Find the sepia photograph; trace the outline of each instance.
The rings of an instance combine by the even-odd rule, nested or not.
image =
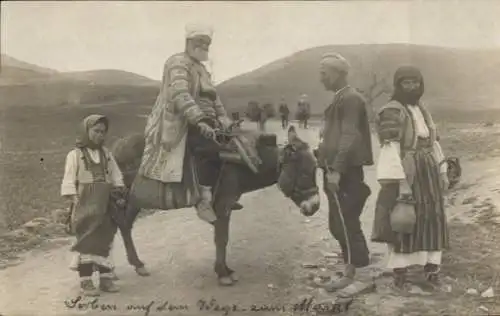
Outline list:
[[[500,0],[341,0],[337,1],[1,1],[0,18],[0,316],[162,316],[332,316],[456,316],[500,315]]]

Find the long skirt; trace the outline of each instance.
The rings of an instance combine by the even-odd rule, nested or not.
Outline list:
[[[72,225],[73,231],[76,237],[76,241],[70,250],[79,253],[79,263],[84,264],[91,263],[113,269],[112,263],[107,259],[110,253],[112,243],[117,230],[117,226],[108,210],[110,200],[111,188],[111,184],[105,183],[94,183],[90,184],[80,184],[79,192],[80,194],[78,203],[74,207],[72,215]]]
[[[412,154],[415,168],[414,178],[412,188],[414,198],[416,202],[415,208],[416,214],[416,223],[413,233],[409,234],[396,233],[392,231],[390,224],[390,214],[395,205],[399,192],[399,184],[390,184],[382,185],[378,195],[375,212],[375,217],[371,240],[375,242],[388,243],[391,251],[396,254],[400,253],[409,254],[421,252],[437,252],[449,247],[449,240],[447,222],[444,207],[443,193],[440,184],[440,176],[438,166],[431,152],[432,148],[421,148]]]

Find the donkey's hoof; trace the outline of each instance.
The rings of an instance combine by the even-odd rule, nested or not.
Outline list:
[[[224,277],[219,277],[219,285],[224,286],[230,286],[234,285],[234,281],[235,282],[230,276],[222,276]]]
[[[119,280],[119,278],[113,270],[111,273],[111,279],[115,281]]]
[[[232,272],[229,276],[234,283],[235,281],[235,283],[239,281],[239,276],[234,272]]]
[[[144,277],[146,276],[150,276],[150,272],[143,266],[144,267],[137,267],[135,270],[137,274]]]
[[[236,202],[231,206],[231,210],[240,210],[244,208],[243,205],[238,202]]]

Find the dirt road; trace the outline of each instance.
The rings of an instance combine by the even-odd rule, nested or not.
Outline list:
[[[293,289],[297,284],[297,275],[303,271],[301,263],[315,261],[322,257],[322,251],[332,252],[340,249],[327,231],[327,203],[322,192],[321,210],[311,219],[303,217],[292,203],[284,198],[275,186],[243,196],[241,202],[246,208],[233,214],[228,255],[228,265],[237,272],[241,280],[233,287],[219,287],[213,270],[214,250],[212,228],[198,219],[193,208],[157,213],[136,222],[134,234],[139,253],[153,274],[149,277],[139,277],[127,263],[121,238],[117,237],[113,254],[120,280],[121,293],[115,294],[102,294],[97,303],[99,308],[92,310],[91,305],[83,304],[70,308],[65,305],[78,296],[78,274],[68,269],[71,254],[68,250],[70,239],[63,240],[64,245],[46,250],[31,251],[20,264],[0,272],[0,315],[18,316],[25,315],[74,315],[78,314],[101,315],[224,315],[224,311],[200,310],[200,299],[208,302],[213,298],[222,306],[237,304],[240,309],[250,310],[252,303],[259,307],[282,306],[300,302]],[[370,198],[363,217],[365,235],[370,236],[374,200],[377,187],[373,167],[366,170],[366,179],[374,192]],[[318,130],[314,126],[307,130],[298,129],[299,135],[313,146],[317,144]],[[253,312],[240,310],[230,315],[289,315],[278,311],[268,312]],[[268,131],[277,132],[282,141],[285,134],[276,122],[268,122]],[[382,245],[370,244],[372,253],[384,253]],[[142,310],[126,310],[129,304],[145,306]],[[168,306],[177,307],[170,311]],[[163,305],[165,310],[157,309]]]

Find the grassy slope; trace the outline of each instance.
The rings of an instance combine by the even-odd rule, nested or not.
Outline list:
[[[59,195],[59,187],[63,170],[65,155],[73,146],[77,131],[77,124],[87,115],[93,113],[101,113],[109,116],[111,123],[110,142],[119,136],[142,131],[145,125],[145,119],[136,115],[150,111],[137,104],[123,104],[118,106],[69,108],[14,107],[2,110],[0,120],[2,151],[0,155],[0,184],[0,211],[4,214],[9,225],[15,227],[24,222],[38,216],[48,216],[52,210],[65,207]]]

